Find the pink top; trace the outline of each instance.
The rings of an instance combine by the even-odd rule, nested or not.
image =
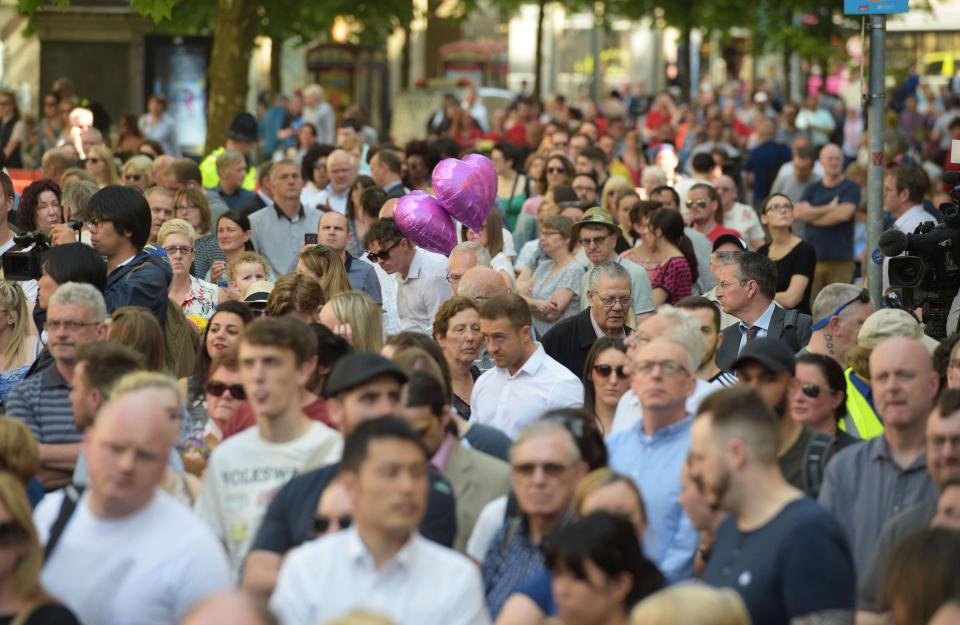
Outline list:
[[[654,290],[659,287],[667,291],[668,295],[666,304],[674,304],[680,300],[691,295],[692,291],[692,273],[688,262],[685,257],[680,256],[671,258],[657,266],[650,275],[651,286]]]
[[[452,434],[447,434],[445,437],[443,442],[434,455],[430,462],[435,468],[441,472],[445,471],[446,466],[449,455],[456,441]]]

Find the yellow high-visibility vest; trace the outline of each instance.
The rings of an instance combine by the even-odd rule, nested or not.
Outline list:
[[[851,377],[853,373],[852,368],[848,368],[845,372],[846,382],[846,406],[849,417],[840,422],[839,428],[855,436],[859,436],[863,441],[879,436],[883,433],[884,428],[870,404],[857,388]]]

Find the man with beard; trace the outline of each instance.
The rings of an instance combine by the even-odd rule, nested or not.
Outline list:
[[[804,491],[808,496],[816,498],[823,478],[824,469],[833,449],[834,437],[814,430],[792,419],[788,413],[790,395],[795,387],[795,357],[785,343],[776,339],[758,338],[748,343],[733,366],[739,384],[753,387],[777,417],[779,425],[779,444],[777,452],[778,463],[785,480],[791,485]]]
[[[851,552],[841,527],[828,513],[785,481],[776,461],[781,437],[777,419],[755,390],[738,386],[718,391],[702,402],[691,431],[690,472],[712,507],[732,513],[721,525],[703,577],[712,586],[733,588],[741,595],[755,624],[774,625],[821,623],[852,624],[855,604],[855,573]]]

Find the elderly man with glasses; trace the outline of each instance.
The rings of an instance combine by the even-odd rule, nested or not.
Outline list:
[[[594,207],[587,211],[582,219],[573,226],[573,236],[577,238],[591,264],[582,280],[580,298],[582,311],[589,306],[589,284],[591,269],[603,263],[612,262],[624,268],[630,274],[630,290],[632,302],[631,312],[636,316],[636,322],[654,311],[652,291],[648,274],[642,266],[619,256],[616,252],[616,242],[620,230],[609,213],[603,209]]]
[[[764,337],[775,338],[785,341],[794,353],[799,351],[809,342],[811,331],[811,316],[792,310],[786,311],[775,303],[777,275],[776,266],[772,260],[756,252],[744,251],[718,257],[716,275],[718,279],[716,294],[724,311],[740,320],[723,331],[724,337],[717,354],[717,364],[723,371],[730,371],[737,357],[749,341]]]
[[[645,552],[671,582],[676,582],[693,576],[693,562],[698,542],[698,535],[679,503],[681,469],[689,453],[692,417],[687,407],[687,400],[695,391],[698,381],[693,374],[699,363],[692,355],[690,346],[670,338],[655,338],[638,346],[631,356],[633,371],[631,388],[642,409],[642,416],[636,426],[610,436],[607,440],[610,469],[631,477],[643,493],[650,527],[645,536]]]

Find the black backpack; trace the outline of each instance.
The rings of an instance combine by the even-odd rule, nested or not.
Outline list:
[[[46,545],[44,559],[48,562],[56,547],[70,519],[75,511],[83,491],[83,487],[77,487],[71,484],[64,487],[64,498],[57,516],[53,524],[50,529],[50,534]]]
[[[824,476],[826,464],[832,456],[832,451],[836,438],[825,433],[813,431],[805,450],[802,476],[803,484],[803,489],[808,496],[817,499]]]

